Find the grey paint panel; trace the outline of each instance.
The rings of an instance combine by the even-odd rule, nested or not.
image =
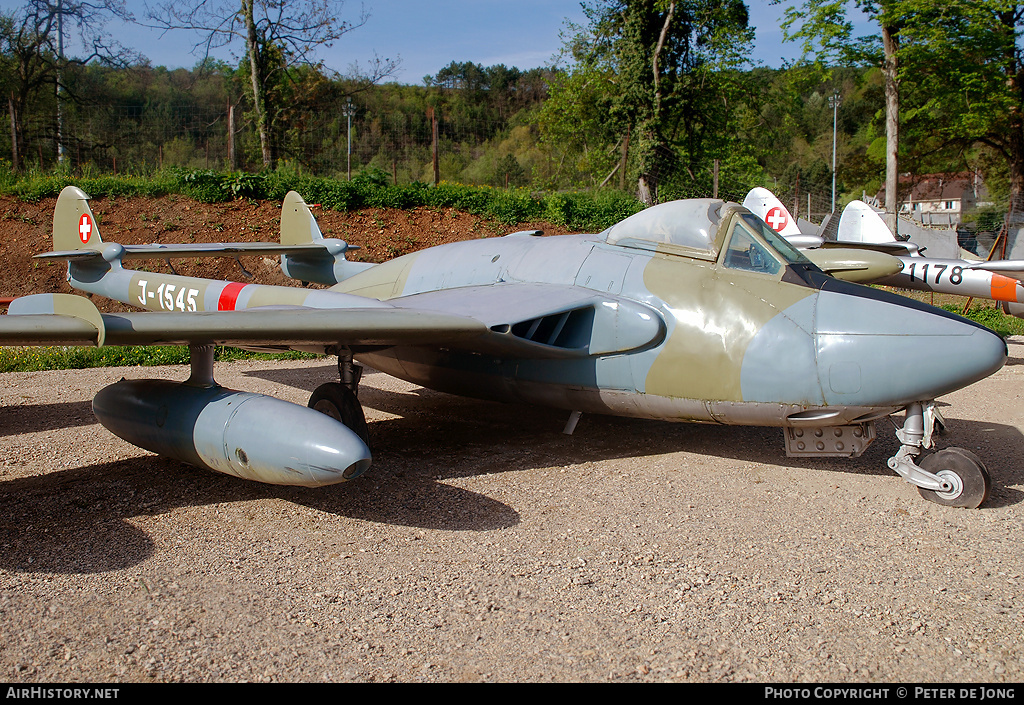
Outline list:
[[[852,297],[844,293],[824,291],[818,294],[816,329],[820,334],[838,334],[853,335],[869,332],[874,335],[926,336],[970,335],[973,329],[955,318],[936,315],[918,308],[896,305],[888,301],[863,297]]]
[[[992,373],[1003,365],[1007,350],[1001,338],[986,331],[975,329],[972,333],[964,335],[945,335],[923,336],[821,334],[817,340],[818,371],[822,378],[826,405],[898,405],[936,398],[972,383]],[[860,384],[855,388],[852,382],[852,365],[860,365]]]
[[[813,335],[815,311],[816,295],[804,299],[773,318],[757,332],[744,354],[741,372],[741,389],[744,402],[782,402],[790,404],[817,405],[824,403],[824,396],[817,375],[813,373],[816,367],[816,353]]]

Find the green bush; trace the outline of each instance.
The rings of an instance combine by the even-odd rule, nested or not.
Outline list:
[[[502,223],[511,225],[539,219],[543,215],[544,209],[542,202],[531,195],[528,191],[518,189],[514,190],[499,190],[491,197],[485,214]]]
[[[88,175],[75,179],[68,172],[13,174],[8,165],[0,164],[0,193],[31,201],[57,196],[66,185],[77,185],[92,197],[156,197],[171,194],[179,194],[203,203],[218,203],[240,198],[281,201],[289,190],[296,190],[308,201],[336,211],[351,211],[366,207],[406,209],[418,207],[450,208],[510,225],[543,219],[568,229],[597,232],[643,208],[637,200],[618,192],[535,194],[524,188],[509,189],[444,182],[434,187],[417,182],[401,185],[389,184],[390,177],[380,169],[364,170],[350,181],[303,175],[290,168],[253,173],[189,169],[174,167],[145,176],[128,175]]]

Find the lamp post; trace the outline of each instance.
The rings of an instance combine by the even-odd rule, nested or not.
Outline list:
[[[837,132],[837,110],[841,100],[839,91],[835,91],[833,95],[829,99],[829,104],[833,111],[833,139],[832,162],[832,193],[831,212],[834,213],[836,205],[836,154]]]
[[[355,112],[351,99],[348,99],[345,107],[343,110],[343,115],[347,117],[347,122],[348,126],[347,131],[347,177],[350,182],[351,180],[351,127],[352,117]]]

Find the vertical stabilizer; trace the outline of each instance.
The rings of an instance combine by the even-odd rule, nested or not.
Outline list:
[[[309,206],[298,193],[291,191],[286,196],[282,205],[280,233],[281,243],[289,246],[320,245],[312,251],[281,255],[281,268],[286,276],[304,282],[314,282],[331,286],[372,266],[368,263],[348,261],[345,257],[345,252],[358,248],[338,239],[324,237]]]
[[[89,205],[90,197],[77,187],[68,185],[60,193],[55,207],[53,223],[53,245],[55,251],[64,251],[86,249],[99,249],[102,244],[98,225]]]
[[[301,195],[294,191],[289,191],[283,201],[280,225],[281,244],[288,245],[306,244],[324,239],[310,208]]]
[[[802,235],[796,221],[778,198],[770,190],[760,187],[755,187],[749,191],[742,204],[746,208],[766,222],[770,227],[784,237]]]
[[[847,205],[839,220],[837,241],[858,243],[875,244],[894,243],[896,240],[881,214],[867,204],[859,200],[854,200]]]

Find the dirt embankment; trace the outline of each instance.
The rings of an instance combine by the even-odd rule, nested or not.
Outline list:
[[[179,196],[155,198],[99,198],[90,202],[105,241],[124,244],[173,243],[270,242],[279,240],[280,203],[239,199],[228,203],[202,204]],[[565,234],[566,230],[547,223],[530,223],[508,226],[454,210],[421,207],[414,210],[372,209],[344,212],[314,208],[323,235],[340,238],[361,248],[349,256],[360,261],[380,262],[430,246],[457,241],[506,234],[515,230],[540,229],[549,234]],[[0,298],[47,292],[68,292],[65,263],[33,260],[34,255],[52,250],[52,219],[56,198],[48,198],[32,203],[0,196]],[[245,257],[238,261],[228,258],[173,260],[174,271],[183,275],[269,284],[299,285],[281,274],[278,258]],[[169,264],[156,260],[139,263],[138,268],[169,270]],[[103,310],[113,310],[117,305],[98,298],[95,303]]]

